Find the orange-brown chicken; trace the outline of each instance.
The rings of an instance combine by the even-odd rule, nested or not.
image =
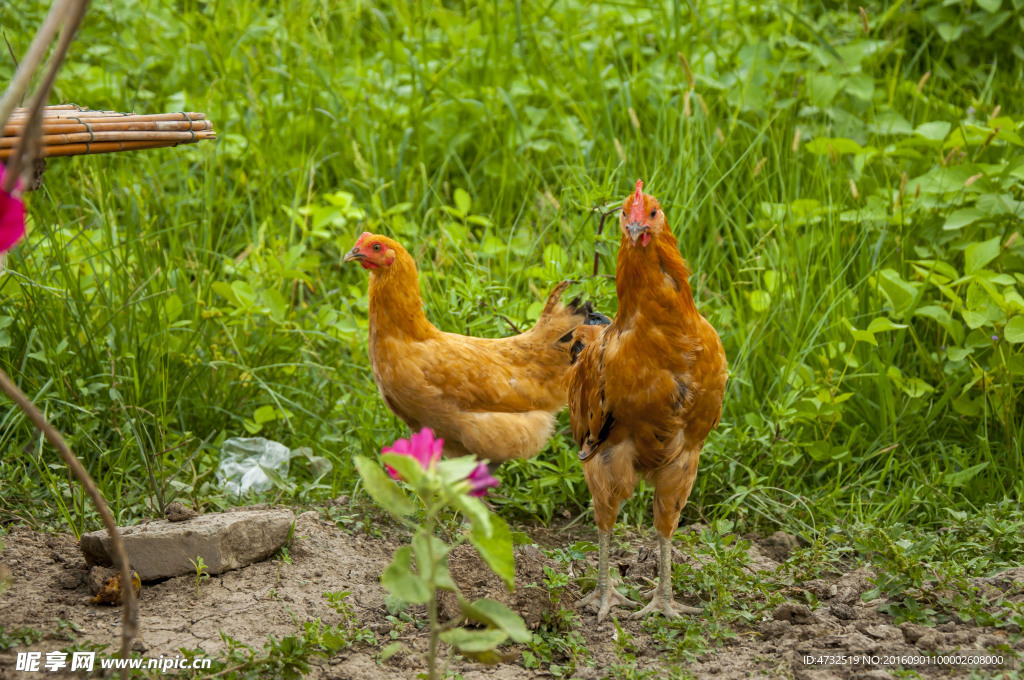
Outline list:
[[[586,481],[592,494],[599,533],[599,584],[588,601],[598,603],[598,621],[604,619],[613,604],[633,604],[617,591],[607,572],[610,536],[621,502],[632,496],[638,476],[654,484],[654,514],[659,543],[659,581],[649,605],[634,616],[639,617],[655,610],[675,618],[671,580],[671,539],[694,482],[703,442],[720,418],[727,371],[725,354],[718,333],[696,309],[689,282],[690,272],[656,198],[642,193],[639,180],[634,193],[625,199],[620,220],[622,236],[615,274],[619,311],[611,326],[578,328],[569,349],[573,364],[566,376],[572,432],[579,445]]]
[[[518,336],[496,339],[470,337],[440,331],[430,323],[423,312],[416,266],[410,254],[393,239],[364,232],[344,258],[345,262],[356,261],[370,271],[369,294],[369,352],[375,381],[387,406],[414,431],[427,426],[445,440],[445,452],[450,455],[472,454],[493,462],[530,457],[538,453],[552,434],[556,415],[567,402],[563,378],[570,364],[566,352],[573,331],[584,323],[608,323],[607,318],[578,303],[578,299],[565,306],[559,300],[568,283],[564,282],[554,288],[535,326]]]

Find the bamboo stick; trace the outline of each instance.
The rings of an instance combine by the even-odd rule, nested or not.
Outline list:
[[[127,141],[169,141],[186,142],[209,138],[213,131],[163,131],[117,131],[92,133],[90,132],[67,134],[42,135],[41,139],[43,146],[56,146],[83,143]],[[7,148],[14,147],[18,141],[19,137],[2,137],[0,141],[0,148]]]
[[[88,144],[68,144],[42,148],[41,157],[62,157],[80,155],[87,155],[125,151],[170,147],[190,143],[173,141],[165,142],[141,141],[128,141],[124,142],[103,142]],[[13,150],[9,148],[0,148],[0,160],[6,159]]]
[[[93,111],[71,112],[62,111],[48,115],[44,112],[43,119],[50,119],[56,118],[73,120],[78,119],[106,119],[115,118],[123,121],[134,120],[142,121],[163,120],[191,120],[196,121],[206,119],[206,114],[199,112],[174,112],[158,114],[143,114],[112,112],[97,112]],[[14,121],[27,119],[27,115],[19,111],[11,115],[10,120]]]
[[[181,121],[112,122],[96,123],[89,124],[70,122],[61,122],[43,123],[42,128],[43,134],[68,134],[80,132],[153,131],[194,131],[213,130],[212,122],[207,120],[193,122]],[[21,135],[24,128],[17,125],[8,125],[3,130],[3,137],[16,137]]]

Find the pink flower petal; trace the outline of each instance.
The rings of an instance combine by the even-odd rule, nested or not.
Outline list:
[[[382,453],[391,453],[413,457],[424,469],[428,469],[441,458],[444,443],[443,439],[435,439],[433,432],[430,428],[424,428],[419,432],[414,434],[408,439],[397,439],[393,444],[382,449]]]
[[[389,475],[395,480],[402,481],[401,477],[395,469],[390,466],[384,465]]]
[[[490,475],[488,467],[486,463],[481,462],[470,474],[466,479],[470,484],[469,496],[480,497],[485,496],[488,488],[496,487],[501,483],[497,479]]]
[[[24,203],[20,198],[0,190],[0,253],[7,251],[23,237],[25,230]],[[0,164],[0,182],[2,182],[4,170]],[[16,187],[15,193],[19,192]]]

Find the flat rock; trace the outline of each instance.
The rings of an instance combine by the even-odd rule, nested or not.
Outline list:
[[[211,576],[269,558],[287,539],[295,518],[290,509],[248,509],[226,513],[209,513],[185,521],[173,522],[161,520],[119,529],[130,563],[144,582],[195,573],[195,568],[191,561],[201,556]],[[80,548],[88,565],[112,566],[110,542],[105,529],[82,535]]]

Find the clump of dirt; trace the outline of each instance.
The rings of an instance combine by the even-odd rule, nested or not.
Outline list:
[[[279,638],[299,634],[304,621],[341,622],[322,594],[347,590],[359,625],[372,633],[375,644],[359,644],[328,659],[312,657],[311,679],[350,679],[414,678],[424,670],[422,655],[428,643],[425,630],[389,615],[379,578],[395,549],[409,541],[403,533],[381,538],[345,531],[313,511],[298,516],[287,560],[283,556],[215,576],[196,585],[193,577],[177,577],[144,585],[140,601],[140,635],[135,648],[146,657],[175,656],[180,648],[201,649],[210,656],[225,648],[222,634],[260,650],[269,635]],[[981,654],[994,647],[1007,658],[1024,650],[1024,643],[1011,636],[1019,631],[952,623],[931,627],[907,623],[898,626],[873,603],[864,603],[860,595],[871,588],[871,572],[861,569],[784,587],[788,600],[758,621],[732,626],[737,636],[694,658],[669,660],[643,622],[629,619],[627,609],[612,610],[618,621],[597,622],[592,611],[581,611],[576,632],[586,647],[573,677],[588,679],[607,678],[616,664],[626,663],[634,672],[664,675],[675,663],[697,678],[791,677],[798,679],[886,679],[899,664],[891,659],[922,657],[925,652]],[[27,626],[48,633],[41,641],[0,651],[0,679],[40,676],[13,671],[16,651],[54,651],[70,645],[56,620],[72,621],[81,631],[75,642],[108,645],[107,653],[114,653],[119,643],[121,609],[91,603],[88,571],[72,535],[46,535],[14,526],[3,539],[5,549],[0,558],[13,575],[13,584],[0,595],[0,621],[8,632]],[[516,591],[510,595],[467,545],[452,552],[448,562],[454,578],[469,598],[492,597],[518,611],[532,628],[541,623],[552,604],[543,583],[544,566],[565,569],[534,547],[517,548]],[[797,543],[790,537],[775,535],[751,543],[747,571],[773,583],[780,581],[778,567]],[[628,537],[633,549],[615,552],[611,562],[629,583],[638,587],[655,578],[657,559],[652,542]],[[451,657],[449,670],[469,680],[551,677],[545,668],[526,669],[519,655],[514,661],[490,667]],[[997,596],[1021,602],[1024,568],[973,582],[994,600]],[[911,667],[926,679],[967,675],[967,668],[927,665]],[[699,571],[700,560],[676,548],[673,559]],[[452,595],[441,599],[443,617],[457,617],[457,605]],[[383,663],[378,661],[381,649],[397,640],[403,649]],[[823,660],[859,656],[858,664],[826,665]],[[694,594],[677,592],[677,600],[704,607]],[[420,623],[425,617],[425,607],[411,607],[406,611]],[[592,575],[598,566],[596,553],[587,553],[586,567]],[[591,528],[577,538],[596,539]],[[549,545],[560,538],[544,530]],[[517,644],[510,649],[517,653],[527,648]],[[632,650],[624,662],[623,646]]]

